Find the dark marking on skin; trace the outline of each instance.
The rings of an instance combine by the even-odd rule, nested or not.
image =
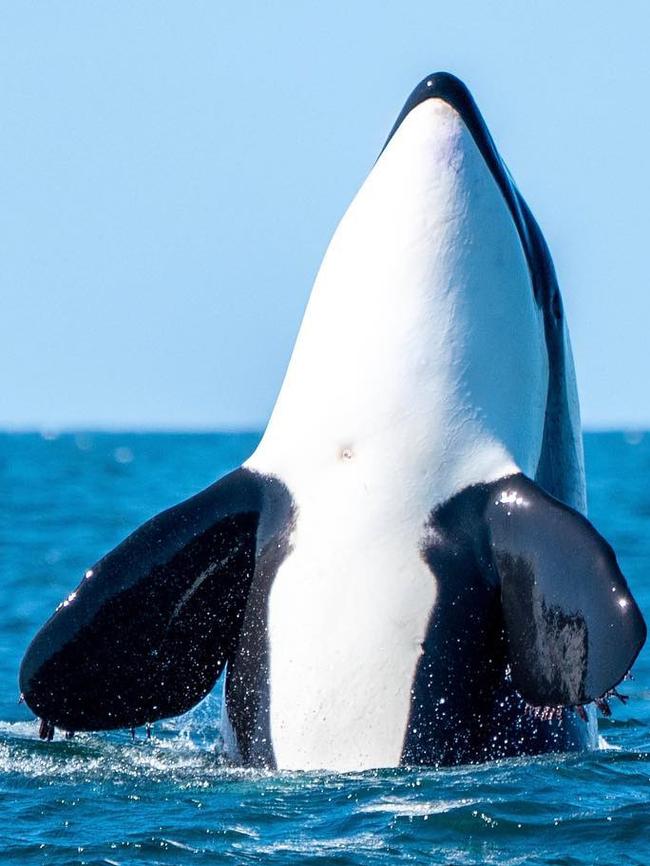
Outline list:
[[[533,261],[538,288],[537,293],[544,320],[544,331],[548,362],[548,388],[542,444],[534,480],[553,496],[563,502],[584,512],[586,508],[583,475],[582,443],[578,416],[572,424],[567,387],[568,347],[561,295],[551,255],[540,228],[523,198],[517,191],[520,209],[526,222],[529,242],[527,253],[529,264]]]
[[[605,713],[602,701],[624,677],[646,639],[646,626],[608,544],[582,515],[548,495],[525,476],[518,474],[496,482],[469,487],[432,512],[425,531],[422,554],[436,579],[437,597],[413,682],[410,715],[402,753],[402,764],[455,764],[550,751],[567,751],[586,747],[589,733],[579,715],[568,710],[596,700]]]
[[[267,487],[258,538],[258,549],[255,573],[249,593],[239,640],[226,674],[226,702],[228,718],[236,738],[241,759],[244,764],[272,768],[276,767],[270,728],[270,702],[268,608],[271,589],[279,568],[290,552],[290,538],[295,522],[295,507],[286,489],[278,482],[276,487],[271,482]]]
[[[645,623],[620,570],[613,549],[583,515],[552,497],[523,475],[517,474],[494,484],[497,495],[490,500],[486,513],[495,565],[500,570],[502,604],[512,666],[513,683],[529,703],[534,705],[585,704],[602,697],[622,680],[634,661],[646,637]],[[561,639],[572,653],[570,660],[554,651],[550,645]],[[582,665],[582,676],[562,661]],[[532,599],[521,586],[527,582],[535,592]],[[533,648],[535,643],[549,647],[542,655]],[[525,657],[529,663],[519,671],[518,666]]]
[[[541,588],[536,582],[535,574],[531,565],[524,557],[514,557],[506,553],[497,553],[497,568],[502,580],[512,587],[511,593],[504,598],[504,617],[523,617],[530,625],[532,640],[524,644],[521,654],[511,658],[515,679],[524,679],[528,671],[538,668],[541,672],[540,694],[552,695],[554,701],[561,705],[574,705],[576,695],[585,693],[585,680],[588,663],[588,628],[584,616],[565,612],[558,604],[547,604]]]
[[[485,526],[481,519],[489,491],[484,488],[473,488],[468,495],[454,498],[433,513],[426,528],[422,556],[436,577],[437,599],[422,647],[422,653],[413,682],[410,717],[400,763],[450,765],[470,762],[485,752],[489,732],[484,720],[490,712],[494,694],[505,667],[505,647],[502,635],[498,579],[490,560]]]

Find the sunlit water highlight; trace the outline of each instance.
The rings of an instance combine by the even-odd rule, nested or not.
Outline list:
[[[16,668],[31,636],[92,562],[148,517],[208,484],[248,455],[257,441],[256,435],[88,434],[55,436],[0,434],[0,481],[4,505],[0,527],[0,795],[2,799],[0,862],[19,864],[191,864],[197,863],[348,864],[430,863],[435,864],[650,864],[650,653],[645,649],[635,667],[635,679],[623,685],[630,698],[628,706],[615,705],[613,719],[599,721],[609,748],[583,755],[549,756],[452,769],[403,769],[351,774],[257,772],[228,767],[220,760],[219,689],[187,716],[156,725],[150,741],[140,731],[135,742],[126,732],[41,743],[29,712],[17,704]],[[586,436],[591,519],[613,544],[643,611],[650,618],[650,435],[613,433]]]

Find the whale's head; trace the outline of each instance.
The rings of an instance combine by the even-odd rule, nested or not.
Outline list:
[[[548,327],[553,325],[551,303],[562,313],[553,267],[541,234],[518,192],[466,87],[451,74],[439,73],[425,78],[410,95],[381,153],[336,230],[320,269],[267,437],[288,444],[294,462],[298,439],[303,451],[326,441],[352,443],[356,453],[376,442],[378,459],[384,459],[397,432],[407,441],[411,460],[450,471],[440,485],[450,494],[456,486],[454,476],[481,481],[519,469],[534,477],[542,450],[549,383]]]

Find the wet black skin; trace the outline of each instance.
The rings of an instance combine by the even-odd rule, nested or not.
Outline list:
[[[580,747],[586,743],[586,726],[572,710],[559,710],[559,720],[544,720],[528,712],[528,707],[577,707],[606,695],[628,672],[646,638],[646,627],[608,544],[582,515],[562,503],[579,503],[578,443],[569,420],[565,379],[566,352],[562,306],[552,262],[541,232],[506,171],[473,99],[461,81],[444,72],[425,78],[409,98],[390,136],[412,109],[428,98],[443,98],[461,114],[508,204],[528,261],[534,295],[543,313],[549,364],[549,387],[542,451],[534,481],[521,475],[469,488],[433,509],[422,531],[421,554],[435,576],[438,594],[413,682],[410,716],[402,753],[403,764],[449,764]],[[29,707],[44,720],[42,735],[49,739],[54,730],[103,730],[133,727],[185,712],[208,693],[227,664],[227,710],[244,764],[275,766],[269,724],[267,601],[278,568],[290,551],[291,530],[300,518],[289,491],[280,480],[240,468],[184,503],[152,519],[94,565],[69,602],[56,611],[30,644],[20,669],[20,688]]]
[[[275,503],[289,499],[281,483],[241,468],[190,499],[150,520],[89,570],[68,602],[62,604],[30,644],[20,668],[20,688],[26,702],[37,715],[65,730],[103,730],[137,726],[187,711],[210,691],[236,647],[256,565],[260,517],[266,499],[272,497]]]
[[[403,764],[449,764],[473,762],[516,755],[583,748],[588,742],[588,728],[575,712],[560,711],[555,719],[541,718],[532,708],[580,707],[606,694],[624,678],[646,639],[646,626],[609,545],[582,515],[555,499],[521,473],[496,482],[471,486],[432,512],[421,554],[437,578],[438,598],[428,628],[412,691],[411,714],[402,756]]]

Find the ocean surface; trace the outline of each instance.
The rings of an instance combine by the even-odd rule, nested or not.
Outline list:
[[[0,798],[0,863],[27,864],[365,864],[650,864],[650,650],[644,650],[623,690],[631,697],[626,707],[616,702],[612,719],[600,719],[600,732],[608,747],[581,755],[553,755],[450,769],[406,769],[347,774],[259,772],[226,767],[219,757],[219,687],[187,716],[155,725],[152,740],[122,732],[40,742],[34,717],[18,703],[17,670],[27,643],[59,601],[73,589],[85,569],[148,517],[212,482],[247,456],[257,443],[257,435],[86,434],[0,434]],[[585,436],[591,520],[612,543],[641,608],[650,621],[650,435],[611,433]]]

